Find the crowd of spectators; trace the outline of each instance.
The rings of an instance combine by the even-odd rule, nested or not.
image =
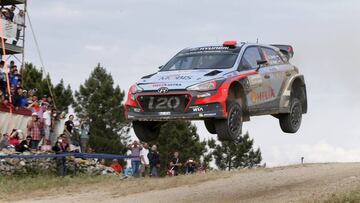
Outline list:
[[[19,10],[15,5],[13,5],[9,7],[3,7],[3,5],[0,9],[0,18],[16,24],[17,25],[16,32],[16,41],[13,41],[13,44],[17,45],[17,41],[19,41],[20,35],[22,31],[25,26],[25,15],[24,10],[20,9]],[[17,9],[18,9],[17,13],[16,15],[15,13]]]
[[[133,157],[126,160],[126,167],[122,167],[119,162],[114,160],[110,166],[118,174],[120,174],[125,177],[147,177],[145,176],[154,177],[158,177],[159,173],[158,172],[160,168],[160,155],[157,149],[157,145],[152,145],[150,149],[148,143],[139,143],[136,139],[133,143],[128,145],[128,150],[127,155]],[[194,158],[189,158],[185,163],[181,163],[179,156],[181,155],[176,150],[173,154],[173,157],[166,167],[167,167],[167,176],[176,176],[182,173],[187,174],[200,173],[204,173],[205,171],[203,166],[192,159]],[[101,164],[106,165],[106,160],[100,160]],[[117,167],[113,167],[115,163]]]

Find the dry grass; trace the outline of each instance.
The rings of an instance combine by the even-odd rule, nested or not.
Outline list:
[[[340,194],[334,194],[326,200],[322,201],[322,203],[359,203],[360,201],[360,189],[349,192]]]
[[[67,177],[63,178],[52,175],[40,175],[24,177],[17,176],[7,177],[0,177],[0,202],[3,201],[19,200],[27,197],[30,192],[34,196],[40,197],[43,196],[56,195],[61,191],[69,194],[87,191],[95,190],[100,187],[105,187],[109,189],[108,191],[114,191],[108,195],[115,197],[155,190],[159,190],[177,187],[189,184],[198,184],[207,181],[223,178],[228,178],[238,172],[217,172],[215,171],[205,174],[183,175],[175,177],[155,178],[130,178],[122,180],[118,177],[114,176],[96,176],[80,175],[72,177]]]

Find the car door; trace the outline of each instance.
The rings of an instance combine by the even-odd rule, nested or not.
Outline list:
[[[285,75],[284,63],[281,57],[274,49],[267,47],[260,47],[263,58],[267,61],[267,64],[259,70],[260,74],[264,79],[262,91],[259,96],[259,100],[265,101],[266,105],[263,107],[277,109],[279,106],[281,90],[284,83]]]
[[[248,89],[246,97],[247,99],[247,104],[250,111],[256,108],[259,104],[264,103],[258,99],[261,95],[261,92],[263,92],[262,88],[264,79],[261,73],[265,71],[260,71],[255,74],[252,74],[248,76],[247,75]],[[259,67],[257,63],[258,61],[262,61],[264,59],[263,58],[260,53],[260,50],[258,46],[250,46],[245,49],[239,64],[238,71],[244,72],[249,71],[253,72],[254,71]]]

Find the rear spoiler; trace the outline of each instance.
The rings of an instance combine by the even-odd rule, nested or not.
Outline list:
[[[289,59],[293,57],[294,53],[293,48],[291,45],[282,45],[272,44],[270,45],[278,48],[279,48],[282,53]]]

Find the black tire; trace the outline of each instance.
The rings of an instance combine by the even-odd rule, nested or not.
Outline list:
[[[140,141],[147,142],[152,141],[157,139],[159,135],[162,122],[154,121],[133,121],[132,123],[134,131],[136,135]]]
[[[241,107],[239,103],[233,102],[229,102],[227,106],[228,117],[225,119],[217,120],[215,123],[216,131],[218,135],[218,138],[220,141],[233,140],[242,134],[242,120],[243,112]]]
[[[291,101],[290,113],[280,115],[279,120],[280,126],[283,132],[288,133],[296,133],[300,127],[302,118],[302,106],[300,100],[297,98],[293,98]]]
[[[216,132],[215,121],[212,119],[208,119],[210,120],[204,120],[204,122],[205,126],[209,133],[214,134],[218,133]]]

